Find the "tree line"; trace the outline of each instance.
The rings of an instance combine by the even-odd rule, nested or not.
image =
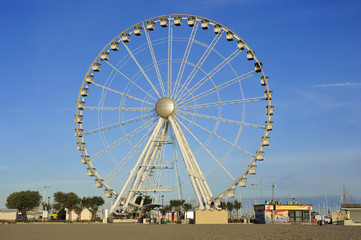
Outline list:
[[[99,207],[104,204],[104,198],[97,196],[80,198],[73,192],[66,193],[59,191],[53,194],[54,200],[54,204],[49,204],[45,203],[45,199],[42,204],[43,208],[48,210],[55,209],[58,213],[58,219],[66,219],[66,209],[71,212],[74,210],[79,212],[84,209],[89,209],[92,213],[93,219],[94,221]],[[21,212],[26,222],[28,210],[29,211],[40,206],[42,198],[38,191],[31,191],[27,191],[15,192],[9,195],[6,201],[6,207],[10,209],[17,209]],[[183,200],[170,200],[168,205],[163,206],[163,212],[170,212],[174,211],[178,212],[183,211],[187,212],[192,210],[193,206]],[[232,221],[232,211],[236,210],[237,218],[238,220],[238,213],[242,206],[241,202],[237,201],[231,202],[220,202],[218,207],[228,211]],[[147,196],[144,201],[144,205],[151,203],[152,199]],[[141,199],[139,196],[136,201],[138,205],[141,201]],[[178,222],[180,218],[177,213]]]
[[[73,192],[66,193],[59,191],[53,194],[54,200],[54,204],[49,204],[45,203],[45,198],[43,204],[42,202],[43,209],[47,208],[48,210],[55,209],[58,213],[58,219],[66,219],[66,209],[72,212],[73,210],[80,211],[84,209],[88,209],[92,212],[93,220],[95,220],[96,213],[99,207],[104,204],[103,198],[98,196],[80,198]],[[6,207],[10,209],[16,209],[20,211],[23,216],[25,221],[27,220],[27,215],[29,211],[36,208],[40,206],[42,198],[38,191],[29,191],[25,191],[15,192],[11,194],[7,198],[6,203]]]

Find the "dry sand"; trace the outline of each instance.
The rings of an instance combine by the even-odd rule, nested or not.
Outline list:
[[[336,239],[361,239],[361,227],[355,226],[346,226],[330,225],[326,226],[310,225],[269,225],[239,224],[217,225],[183,225],[177,224],[155,225],[131,224],[10,224],[6,225],[0,225],[0,240],[50,240],[58,240],[63,239],[70,240],[74,239],[79,240],[120,239],[132,240],[137,239],[173,239],[171,240],[189,239],[200,240],[205,239],[209,240],[238,239],[325,239],[329,240]]]

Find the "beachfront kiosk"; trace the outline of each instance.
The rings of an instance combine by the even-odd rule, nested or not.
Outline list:
[[[256,223],[300,223],[302,222],[307,223],[311,223],[311,215],[312,205],[301,205],[298,201],[293,205],[291,201],[287,204],[276,204],[279,202],[274,202],[274,204],[265,202],[267,204],[254,205],[255,219]],[[271,219],[273,215],[273,220]]]

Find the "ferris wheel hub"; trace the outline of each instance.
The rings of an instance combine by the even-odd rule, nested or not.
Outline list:
[[[175,105],[172,99],[168,97],[163,97],[158,100],[155,106],[155,109],[158,115],[163,118],[168,117],[173,114],[173,113],[175,109]]]

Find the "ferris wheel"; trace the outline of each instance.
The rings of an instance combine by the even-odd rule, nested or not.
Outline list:
[[[273,108],[271,103],[272,93],[268,84],[268,77],[264,72],[262,64],[248,44],[237,34],[223,25],[210,19],[188,14],[175,14],[151,18],[133,25],[118,35],[103,48],[92,63],[82,83],[78,97],[75,119],[76,126],[77,148],[81,153],[81,162],[87,167],[87,175],[95,179],[95,187],[104,188],[104,196],[114,200],[111,212],[120,206],[124,212],[133,207],[142,207],[147,196],[155,203],[168,194],[171,199],[195,199],[200,209],[213,208],[215,203],[224,196],[232,197],[237,186],[243,187],[247,186],[247,175],[256,174],[256,162],[264,160],[264,147],[269,145],[269,132],[274,127],[272,122]]]

